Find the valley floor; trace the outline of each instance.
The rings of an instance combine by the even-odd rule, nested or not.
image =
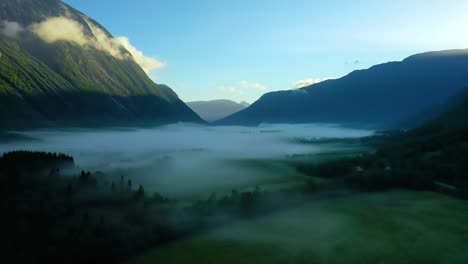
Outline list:
[[[245,220],[211,230],[161,248],[149,251],[133,259],[128,263],[350,263],[465,263],[468,258],[468,204],[462,200],[436,193],[395,190],[387,192],[359,194],[310,202],[295,208],[282,211],[249,220]]]

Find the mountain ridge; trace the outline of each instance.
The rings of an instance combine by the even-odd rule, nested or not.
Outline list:
[[[222,125],[257,125],[263,122],[276,123],[337,123],[347,125],[354,125],[367,126],[379,128],[391,126],[428,107],[444,101],[455,94],[468,84],[468,52],[447,51],[417,54],[398,62],[389,62],[373,66],[368,69],[354,71],[341,78],[329,80],[299,89],[267,93],[249,107],[218,122]]]
[[[217,99],[219,100],[199,101],[194,101],[186,103],[190,108],[206,121],[211,122],[221,119],[244,109],[250,105],[247,102],[243,101],[239,103],[231,100],[223,99]]]
[[[138,124],[155,125],[182,121],[204,123],[201,119],[179,99],[175,92],[167,86],[155,84],[147,75],[128,50],[101,25],[93,19],[60,1],[8,0],[1,4],[0,21],[3,25],[3,32],[0,37],[0,117],[2,121],[1,129],[26,129],[30,128],[67,125],[86,126],[98,124],[100,119],[103,125],[131,125]],[[65,31],[56,28],[61,25],[68,26]],[[15,34],[7,31],[9,27],[16,30]]]

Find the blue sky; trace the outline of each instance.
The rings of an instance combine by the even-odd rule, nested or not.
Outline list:
[[[136,0],[132,1],[118,0],[64,0],[69,4],[100,22],[115,36],[124,36],[147,56],[155,58],[165,63],[164,67],[152,71],[148,74],[158,83],[163,83],[172,87],[184,101],[221,99],[253,102],[266,92],[278,90],[292,89],[301,80],[305,83],[340,77],[354,70],[367,68],[375,64],[402,59],[412,54],[425,51],[461,48],[468,48],[468,0],[396,0],[388,1],[366,0],[335,0],[323,1],[301,0],[199,0]]]

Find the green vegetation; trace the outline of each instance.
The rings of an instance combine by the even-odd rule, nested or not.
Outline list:
[[[459,196],[465,196],[466,185],[467,129],[448,129],[435,132],[425,130],[383,132],[364,141],[378,148],[373,152],[331,153],[317,159],[309,157],[290,157],[285,161],[299,172],[309,176],[308,193],[295,200],[298,190],[293,190],[286,196],[266,193],[260,196],[260,206],[255,207],[255,212],[262,212],[266,203],[277,205],[252,217],[193,236],[150,251],[134,259],[129,263],[185,263],[189,262],[208,263],[312,263],[465,263],[468,256],[465,249],[468,245],[468,230],[464,224],[468,219],[468,206],[464,200],[432,192],[410,191],[401,191],[401,188],[416,190],[439,190]],[[341,190],[345,196],[335,195],[329,190]],[[453,186],[456,190],[441,187],[438,182]],[[347,188],[356,189],[356,192],[345,192]],[[365,195],[360,191],[373,191]]]
[[[439,118],[417,129],[408,131],[380,131],[374,136],[357,140],[321,139],[294,139],[299,144],[366,144],[377,150],[342,153],[323,153],[314,159],[310,156],[290,156],[285,162],[308,177],[308,195],[303,197],[303,206],[295,203],[282,207],[275,207],[271,214],[261,215],[214,229],[148,252],[134,259],[129,263],[240,263],[309,263],[465,263],[468,258],[468,230],[465,224],[468,219],[468,204],[457,196],[467,198],[468,182],[468,130],[465,112],[467,100],[460,99],[461,103],[450,109]],[[349,195],[342,197],[334,195],[329,190],[341,190]],[[453,196],[448,196],[427,190],[444,192]],[[261,200],[269,199],[267,194]]]
[[[258,187],[251,190],[232,190],[231,194],[218,196],[214,192],[205,199],[189,203],[170,200],[157,193],[148,194],[143,186],[135,184],[131,178],[122,176],[118,181],[101,172],[78,172],[73,157],[62,154],[25,151],[17,151],[4,154],[0,159],[0,179],[2,183],[0,191],[1,209],[4,214],[5,238],[9,238],[5,258],[22,262],[37,261],[76,263],[102,261],[119,262],[147,248],[166,243],[211,227],[226,224],[235,219],[249,218],[267,213],[281,207],[287,207],[290,202],[267,194]]]
[[[197,116],[180,101],[171,89],[163,85],[154,84],[139,67],[136,63],[130,60],[126,61],[119,61],[104,52],[85,49],[67,43],[49,44],[42,43],[38,40],[33,43],[19,43],[6,39],[0,38],[0,50],[2,54],[0,61],[0,124],[0,130],[59,126],[81,126],[140,125],[156,125],[173,121],[198,121]],[[107,74],[101,74],[101,67],[107,70]],[[101,62],[101,66],[95,66],[96,62]],[[69,52],[74,54],[68,57]],[[89,67],[83,66],[89,63]]]
[[[104,174],[98,172],[94,173],[82,171],[77,174],[71,171],[76,170],[73,158],[63,154],[21,151],[5,153],[0,160],[1,202],[3,234],[2,239],[6,248],[4,258],[22,262],[56,262],[79,263],[98,260],[116,262],[147,246],[164,242],[180,235],[184,230],[173,230],[169,224],[170,200],[157,194],[146,195],[142,186],[137,190],[132,189],[131,180],[122,178],[119,183],[109,182]]]
[[[468,206],[465,201],[456,197],[467,197],[468,181],[468,127],[443,122],[443,117],[425,126],[411,131],[380,131],[375,136],[358,139],[293,139],[296,144],[315,144],[327,150],[316,154],[289,155],[283,159],[229,159],[224,162],[234,167],[242,179],[235,182],[239,184],[234,190],[230,182],[201,189],[189,199],[173,200],[152,192],[154,186],[144,186],[136,180],[145,169],[139,167],[105,172],[88,172],[77,168],[73,157],[62,154],[25,151],[6,152],[0,159],[0,195],[6,253],[4,258],[21,262],[36,261],[77,263],[86,262],[121,262],[129,259],[131,263],[184,263],[191,262],[214,263],[358,263],[465,263],[467,258],[468,232],[465,223],[468,219]],[[22,139],[15,134],[3,133],[5,140]],[[242,174],[247,171],[256,175],[255,180]],[[160,164],[155,162],[150,169],[157,170]],[[450,196],[426,191],[443,191]],[[191,172],[195,176],[202,174],[201,170]],[[168,159],[161,159],[161,164],[168,163]],[[132,258],[146,251],[142,256]]]
[[[207,190],[203,199],[178,201],[166,198],[135,181],[138,170],[125,172],[118,176],[99,172],[78,171],[73,158],[62,154],[22,151],[7,153],[0,158],[0,178],[3,182],[1,193],[2,209],[5,213],[6,237],[10,238],[7,257],[27,261],[39,259],[50,262],[123,261],[154,247],[135,262],[151,262],[176,263],[191,260],[210,263],[239,261],[240,256],[246,256],[245,263],[339,263],[349,259],[348,263],[377,262],[388,260],[393,262],[440,263],[443,258],[450,259],[451,263],[458,263],[467,256],[461,249],[467,243],[466,230],[462,224],[467,218],[464,201],[432,193],[401,191],[385,192],[391,189],[435,190],[438,181],[463,190],[466,183],[463,172],[466,162],[466,130],[452,130],[441,133],[424,135],[416,131],[397,133],[383,133],[365,141],[376,147],[376,152],[353,142],[340,153],[337,147],[318,155],[291,155],[282,160],[235,160],[230,162],[271,174],[276,170],[279,177],[261,178],[232,190]],[[432,254],[423,255],[424,250],[431,251],[439,246],[448,251],[439,257]],[[405,242],[418,235],[420,241],[413,244]],[[380,192],[363,195],[363,191]],[[448,243],[439,245],[441,237]],[[332,146],[347,144],[330,142]],[[446,216],[437,218],[431,214]]]
[[[468,178],[465,174],[468,170],[468,128],[435,130],[428,127],[424,127],[406,132],[382,132],[372,137],[361,139],[363,143],[369,144],[377,148],[377,151],[356,153],[352,155],[337,155],[311,162],[306,160],[292,159],[289,163],[297,169],[297,171],[314,178],[331,179],[342,182],[344,185],[366,191],[376,191],[394,188],[405,188],[419,190],[433,190],[445,186],[451,188],[454,194],[465,196],[468,189]]]
[[[468,256],[466,249],[468,245],[468,229],[465,223],[468,219],[468,204],[461,200],[430,192],[394,191],[380,193],[355,195],[312,201],[299,206],[252,219],[244,220],[197,235],[148,252],[128,262],[131,263],[291,263],[444,263],[465,263]]]
[[[39,128],[54,126],[84,126],[139,125],[143,124],[154,125],[171,122],[184,121],[202,122],[200,118],[187,107],[168,86],[155,84],[144,71],[130,56],[125,59],[117,59],[106,52],[90,47],[83,47],[70,42],[62,41],[51,43],[44,42],[29,30],[25,30],[15,38],[0,36],[0,130]],[[85,30],[90,28],[84,21],[90,18],[58,0],[50,0],[45,3],[27,0],[29,1],[8,1],[4,7],[8,20],[20,22],[23,26],[42,21],[47,17],[67,16],[82,25]],[[93,21],[110,38],[114,38],[103,27]],[[21,10],[21,12],[15,12],[10,10]],[[90,36],[94,33],[89,31]]]

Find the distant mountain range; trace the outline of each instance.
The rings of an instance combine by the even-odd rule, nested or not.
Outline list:
[[[202,118],[208,122],[212,122],[226,117],[242,110],[249,106],[250,104],[244,101],[240,103],[235,102],[230,100],[212,100],[210,101],[200,101],[188,102],[187,105]]]
[[[2,0],[0,4],[0,129],[15,129],[50,126],[74,125],[79,126],[125,125],[153,125],[180,121],[203,122],[197,115],[180,100],[173,90],[166,86],[155,84],[138,64],[127,49],[103,27],[98,22],[58,0]]]
[[[318,122],[365,126],[383,128],[390,127],[418,114],[432,106],[443,103],[451,97],[455,95],[468,85],[468,50],[448,50],[450,51],[431,52],[411,56],[400,62],[391,62],[375,66],[365,70],[355,71],[342,78],[326,81],[296,90],[274,92],[266,94],[248,108],[223,119],[215,123],[226,125],[256,125],[263,122],[276,123],[303,123]]]

